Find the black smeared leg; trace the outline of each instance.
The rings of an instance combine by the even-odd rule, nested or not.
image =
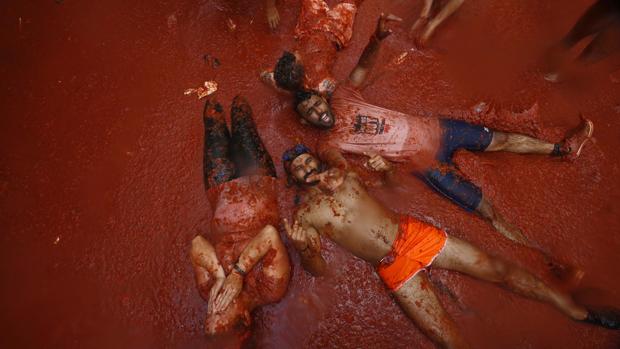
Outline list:
[[[276,171],[271,157],[264,146],[259,136],[254,122],[252,116],[252,110],[246,99],[240,96],[236,96],[231,107],[232,155],[233,160],[237,168],[239,176],[258,174],[276,177]]]
[[[207,189],[235,178],[235,168],[234,163],[229,159],[230,153],[229,149],[230,137],[221,105],[215,101],[207,100],[203,114],[203,118],[205,131],[204,146],[204,157],[203,161],[204,171],[204,182]]]

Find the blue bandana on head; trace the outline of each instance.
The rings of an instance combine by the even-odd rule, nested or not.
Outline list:
[[[285,170],[286,173],[289,173],[289,168],[290,164],[294,159],[303,154],[309,153],[310,154],[312,153],[310,149],[306,146],[303,144],[298,144],[293,147],[285,151],[282,156],[283,166]]]
[[[292,161],[300,155],[307,153],[311,153],[311,151],[308,147],[303,144],[298,144],[293,147],[285,151],[282,156],[282,161],[286,163]]]

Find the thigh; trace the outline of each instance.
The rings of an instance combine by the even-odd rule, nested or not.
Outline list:
[[[482,199],[482,190],[474,184],[460,176],[455,168],[447,165],[444,167],[439,167],[425,171],[422,177],[428,185],[466,210],[471,212],[477,209]]]
[[[441,304],[437,296],[433,286],[425,272],[423,271],[418,273],[403,284],[401,288],[394,292],[394,296],[401,307],[412,321],[428,336],[436,342],[441,343],[446,343],[453,342],[454,338],[458,338],[455,324]]]
[[[449,236],[443,249],[431,265],[435,267],[450,270],[457,271],[483,280],[497,282],[501,277],[499,271],[504,263],[493,257],[471,244],[463,240]]]
[[[484,151],[491,143],[493,136],[493,131],[485,127],[468,123],[460,120],[442,119],[441,124],[443,132],[440,150],[437,155],[437,159],[442,162],[448,163],[452,164],[452,156],[455,151],[459,149],[464,149],[472,151]]]

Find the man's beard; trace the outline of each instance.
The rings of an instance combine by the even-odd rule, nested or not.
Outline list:
[[[320,183],[319,179],[312,182],[308,182],[307,179],[311,176],[319,173],[317,169],[314,169],[305,174],[304,177],[304,184],[310,186],[314,186]]]
[[[304,175],[304,185],[310,186],[314,186],[320,183],[320,180],[312,181],[314,182],[309,182],[307,181],[308,177],[309,177],[313,175],[319,174],[325,171],[325,167],[323,163],[320,163],[318,167],[319,168],[313,169]]]

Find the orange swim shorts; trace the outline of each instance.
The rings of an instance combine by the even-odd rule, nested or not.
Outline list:
[[[397,291],[401,286],[418,272],[431,264],[444,247],[447,236],[445,232],[429,224],[423,222],[415,218],[403,215],[400,219],[399,230],[397,237],[393,244],[391,252],[383,258],[377,268],[377,272],[388,288],[393,291]]]

